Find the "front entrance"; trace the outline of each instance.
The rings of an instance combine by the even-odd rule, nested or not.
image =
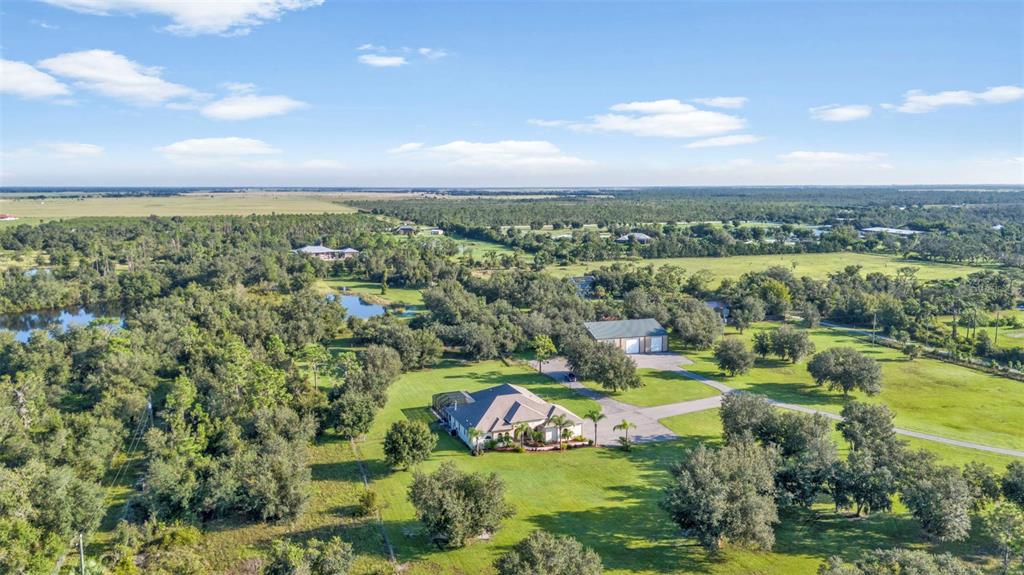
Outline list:
[[[636,354],[640,353],[640,338],[634,338],[625,340],[625,352],[629,354]]]

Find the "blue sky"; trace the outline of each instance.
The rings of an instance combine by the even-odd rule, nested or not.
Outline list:
[[[17,0],[3,3],[0,25],[3,68],[0,77],[0,185],[482,186],[1024,183],[1024,7],[1023,3],[773,3],[705,2],[683,3],[343,2],[312,0],[243,0],[183,3],[177,0]]]

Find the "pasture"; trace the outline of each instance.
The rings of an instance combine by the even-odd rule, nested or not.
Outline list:
[[[806,276],[823,280],[830,273],[841,271],[846,267],[853,265],[861,266],[863,274],[878,272],[893,276],[902,267],[918,267],[916,277],[922,280],[949,279],[992,268],[984,266],[973,266],[904,259],[898,256],[849,252],[844,253],[819,253],[741,256],[714,258],[693,257],[621,260],[588,262],[568,265],[553,265],[546,268],[549,273],[561,277],[582,275],[592,270],[616,263],[632,263],[639,266],[651,265],[655,266],[670,265],[678,266],[690,273],[705,271],[713,278],[712,285],[716,286],[723,279],[740,277],[743,273],[763,270],[773,266],[780,266],[789,269],[798,277]]]
[[[1019,382],[929,358],[909,360],[899,351],[871,343],[864,338],[838,330],[822,327],[810,330],[810,336],[818,351],[839,346],[851,346],[879,362],[882,370],[882,392],[873,398],[856,391],[846,398],[840,392],[817,386],[806,369],[806,360],[795,364],[770,357],[758,360],[748,374],[727,378],[719,371],[711,350],[695,351],[676,348],[695,362],[685,369],[703,376],[722,381],[733,387],[759,393],[780,401],[838,413],[849,399],[885,404],[896,413],[896,426],[950,438],[1014,449],[1024,449],[1024,386]],[[779,324],[762,323],[740,335],[730,330],[728,337],[740,337],[749,345],[755,331],[775,327]]]

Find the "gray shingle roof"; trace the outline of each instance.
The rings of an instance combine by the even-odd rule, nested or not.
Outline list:
[[[526,389],[510,384],[504,384],[468,394],[473,399],[471,403],[444,408],[447,412],[467,429],[476,428],[484,432],[507,431],[520,422],[531,422],[545,420],[559,413],[574,423],[582,423],[582,419],[559,405],[546,402]]]
[[[624,320],[589,322],[583,323],[586,329],[597,340],[667,335],[667,331],[653,318]]]
[[[298,249],[292,250],[298,253],[311,254],[325,254],[338,253],[342,250],[337,250],[333,249],[320,245],[314,246],[308,245]]]

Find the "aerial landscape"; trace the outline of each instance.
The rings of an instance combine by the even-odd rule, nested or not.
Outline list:
[[[0,19],[0,574],[471,575],[1006,575],[1024,573],[1024,5],[1019,2],[357,2],[322,0],[26,0],[3,4]]]

